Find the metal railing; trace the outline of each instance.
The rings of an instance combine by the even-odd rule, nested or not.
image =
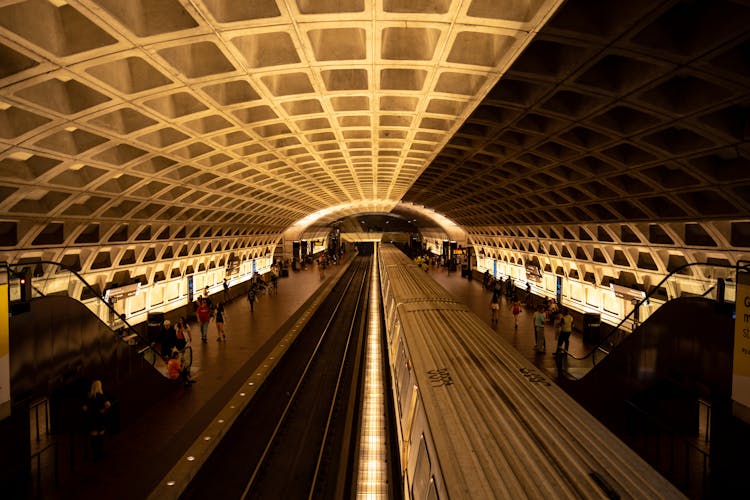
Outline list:
[[[43,480],[43,470],[46,463],[49,467],[49,472],[52,473],[55,487],[59,484],[59,467],[58,444],[55,438],[50,438],[50,427],[49,400],[45,398],[32,402],[29,406],[29,425],[33,427],[32,442],[30,458],[31,462],[29,470],[34,478],[34,485],[37,498],[43,498],[44,494],[43,489],[44,484]],[[49,460],[43,462],[42,458],[45,453],[52,453],[51,464]]]
[[[82,303],[103,322],[143,357],[150,364],[164,363],[163,357],[152,347],[150,342],[127,321],[123,315],[119,314],[113,305],[103,299],[99,291],[87,282],[85,278],[74,270],[60,263],[51,261],[34,261],[34,262],[11,264],[0,262],[0,266],[5,267],[8,272],[9,295],[12,304],[21,300],[21,280],[25,275],[24,270],[29,269],[36,270],[40,265],[44,271],[41,276],[32,276],[31,288],[33,296],[26,299],[51,295],[67,296]],[[85,301],[81,300],[82,293],[73,294],[79,290],[83,290],[89,298]]]
[[[730,269],[735,271],[735,276],[741,270],[750,271],[750,264],[740,264],[734,265],[703,262],[705,263],[689,263],[678,267],[669,273],[640,300],[635,304],[632,310],[615,325],[610,327],[609,331],[606,335],[601,336],[597,346],[587,353],[581,356],[577,356],[567,351],[563,351],[563,356],[557,355],[557,365],[559,373],[573,379],[580,379],[608,355],[629,335],[627,325],[638,325],[636,318],[637,312],[642,306],[647,305],[657,292],[661,290],[664,284],[678,275],[684,270],[692,267],[703,266],[718,269]],[[716,280],[692,280],[693,284],[703,282],[707,288],[699,293],[695,293],[696,296],[705,296],[716,289]]]

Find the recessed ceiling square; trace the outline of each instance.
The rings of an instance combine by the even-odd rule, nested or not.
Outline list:
[[[300,115],[321,113],[323,112],[323,108],[319,100],[315,99],[308,99],[304,100],[285,102],[281,104],[281,105],[288,114],[293,115]]]
[[[438,42],[442,33],[439,29],[431,28],[413,28],[391,27],[382,30],[381,53],[382,58],[388,60],[431,60]]]
[[[486,76],[463,73],[445,72],[441,74],[435,87],[436,92],[466,95],[475,95],[486,82]]]
[[[472,17],[476,17],[521,22],[530,22],[540,9],[546,2],[546,0],[526,0],[522,1],[510,0],[473,0],[470,5],[467,14]]]
[[[128,134],[137,130],[155,125],[157,121],[131,108],[126,107],[113,111],[90,120],[89,123],[114,131],[120,134]]]
[[[420,99],[413,97],[388,96],[382,96],[380,99],[380,111],[404,111],[411,112],[415,111]]]
[[[290,73],[265,76],[261,78],[262,81],[273,95],[278,96],[282,96],[299,94],[310,93],[314,90],[307,74],[300,72],[295,73]]]
[[[38,65],[38,62],[26,56],[4,44],[0,43],[0,78],[4,78],[28,69]]]
[[[315,119],[301,120],[297,121],[296,124],[300,129],[305,131],[309,130],[322,129],[330,129],[330,124],[327,118],[313,118]]]
[[[47,1],[37,0],[28,0],[0,8],[0,25],[59,57],[67,56],[113,44],[118,41],[72,6],[66,3],[58,7]]]
[[[321,71],[321,76],[328,91],[364,90],[368,89],[369,85],[367,71],[363,69],[338,69],[334,70],[327,70]]]
[[[331,97],[331,103],[335,111],[339,112],[358,111],[369,110],[369,98],[365,96],[343,96],[339,97]]]
[[[296,0],[297,7],[302,14],[328,14],[340,12],[342,13],[349,12],[364,12],[364,0]]]
[[[287,32],[272,32],[270,33],[255,34],[237,37],[232,39],[232,43],[236,46],[245,59],[249,67],[254,68],[258,68],[300,63],[300,59],[291,37]]]
[[[140,137],[137,139],[145,143],[158,148],[163,148],[184,140],[188,138],[188,135],[172,127],[166,127]]]
[[[191,114],[208,109],[205,105],[190,94],[186,92],[179,92],[177,93],[149,100],[144,102],[145,105],[151,108],[155,111],[169,118],[174,118]]]
[[[204,41],[191,44],[180,45],[159,50],[157,52],[175,68],[189,78],[197,78],[235,71],[234,67],[221,51],[214,43],[207,41]]]
[[[451,0],[383,0],[383,8],[384,12],[403,13],[438,14],[444,14],[448,12],[451,4]]]
[[[0,138],[9,139],[20,136],[50,121],[49,119],[14,106],[4,109],[0,109]]]
[[[381,70],[380,78],[380,88],[386,90],[420,91],[423,87],[428,72],[425,70],[388,68]]]
[[[217,21],[225,23],[277,17],[281,15],[275,0],[252,0],[248,1],[226,0],[204,0],[203,3],[210,11]]]
[[[18,91],[16,95],[38,105],[62,114],[74,114],[85,109],[107,102],[110,98],[75,80],[62,81],[55,78],[30,86]]]
[[[228,106],[260,99],[260,95],[253,89],[249,83],[243,80],[240,80],[205,86],[201,89],[219,104],[224,106]]]
[[[183,123],[184,125],[199,134],[204,134],[231,127],[233,124],[221,115],[211,115],[209,116],[203,117]]]
[[[34,145],[40,147],[49,149],[63,154],[76,155],[107,142],[106,138],[96,135],[80,129],[75,129],[71,131],[65,130],[61,130],[51,135],[36,142]]]
[[[333,29],[320,29],[312,30],[307,33],[316,60],[321,61],[344,60],[360,60],[366,58],[367,43],[366,42],[366,30],[359,28],[335,28]]]
[[[124,25],[138,36],[145,37],[197,27],[198,25],[192,17],[182,6],[178,0],[93,0],[115,17]]]
[[[494,67],[498,66],[506,56],[515,39],[510,36],[472,31],[464,31],[457,35],[447,59],[451,63]]]
[[[90,67],[86,72],[110,86],[126,94],[132,94],[169,84],[173,82],[140,57],[131,56],[126,58]]]
[[[244,123],[254,123],[278,118],[277,114],[267,105],[245,108],[233,111],[233,114]]]

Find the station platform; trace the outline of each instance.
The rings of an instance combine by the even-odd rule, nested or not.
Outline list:
[[[159,403],[150,407],[135,421],[121,422],[121,432],[107,439],[104,448],[104,458],[98,462],[87,460],[77,462],[73,472],[66,472],[66,456],[59,456],[61,472],[59,488],[54,488],[48,483],[44,484],[41,498],[85,500],[107,498],[132,499],[146,498],[186,450],[197,438],[215,416],[270,351],[275,333],[294,317],[299,309],[313,296],[323,283],[316,267],[290,273],[289,278],[279,278],[277,295],[258,295],[251,314],[249,303],[243,295],[226,303],[225,342],[217,341],[216,326],[211,322],[206,343],[201,342],[198,325],[191,324],[193,359],[192,378],[197,382],[190,387],[176,384],[173,392]],[[214,301],[221,299],[221,294],[216,294]]]
[[[54,488],[47,482],[40,497],[59,499],[146,498],[245,381],[260,364],[271,349],[276,332],[287,327],[300,313],[300,309],[320,288],[323,282],[316,266],[302,271],[290,272],[289,277],[279,279],[278,295],[264,295],[256,299],[253,314],[243,295],[225,304],[227,316],[225,326],[226,342],[217,341],[215,325],[210,325],[207,343],[201,343],[197,325],[191,325],[193,354],[192,378],[197,381],[192,387],[176,386],[174,392],[159,403],[150,407],[136,421],[122,422],[120,434],[106,438],[104,459],[98,462],[79,461],[74,470],[61,474],[59,488]],[[509,302],[503,300],[498,325],[491,326],[489,307],[491,292],[482,288],[481,281],[464,279],[459,273],[430,268],[430,275],[459,300],[465,303],[526,357],[553,379],[556,373],[552,353],[555,344],[552,326],[547,327],[547,354],[533,352],[534,338],[531,311],[524,309],[519,318],[519,327],[515,330]],[[575,333],[571,338],[571,352],[580,353],[584,347],[580,333]],[[63,463],[66,457],[58,457]]]
[[[434,279],[457,299],[468,306],[476,314],[486,322],[488,326],[497,332],[499,336],[511,344],[526,358],[553,380],[557,377],[557,368],[553,354],[556,349],[557,342],[552,324],[545,324],[545,331],[546,353],[535,352],[534,345],[535,341],[534,334],[533,317],[534,309],[524,305],[518,319],[518,328],[514,328],[514,319],[511,310],[511,302],[503,295],[498,321],[495,325],[491,324],[490,302],[493,291],[483,288],[481,280],[462,278],[460,272],[449,272],[444,268],[433,266],[428,269],[430,276]],[[590,350],[584,343],[582,332],[574,329],[570,337],[569,352],[580,357]],[[520,292],[519,297],[523,305],[525,296],[525,292]],[[536,302],[541,302],[542,297],[535,297]]]

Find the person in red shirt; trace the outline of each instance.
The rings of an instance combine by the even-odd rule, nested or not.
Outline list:
[[[207,336],[208,328],[211,318],[211,311],[210,307],[207,302],[204,298],[200,298],[198,304],[196,311],[196,315],[200,326],[201,339],[203,343],[207,343]]]

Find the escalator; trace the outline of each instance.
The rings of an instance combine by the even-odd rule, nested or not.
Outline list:
[[[171,381],[164,377],[163,360],[151,348],[146,338],[115,314],[117,331],[93,312],[92,306],[60,293],[42,295],[40,287],[32,287],[34,298],[23,297],[12,288],[21,282],[9,271],[10,299],[9,340],[11,416],[0,421],[0,442],[10,444],[0,456],[0,491],[8,492],[11,499],[16,492],[22,493],[33,464],[29,429],[32,409],[42,401],[48,412],[48,428],[62,469],[83,459],[83,446],[73,447],[74,437],[81,433],[82,419],[81,405],[92,380],[101,380],[106,391],[116,397],[117,408],[123,408],[117,420],[127,421],[137,418],[142,412],[171,389]],[[97,308],[112,309],[97,296],[93,301],[102,302]]]
[[[700,297],[673,299],[662,306],[577,381],[562,381],[562,385],[581,403],[691,498],[717,498],[748,491],[740,471],[750,463],[746,457],[746,449],[749,444],[747,426],[731,415],[731,390],[734,323],[731,305]]]

